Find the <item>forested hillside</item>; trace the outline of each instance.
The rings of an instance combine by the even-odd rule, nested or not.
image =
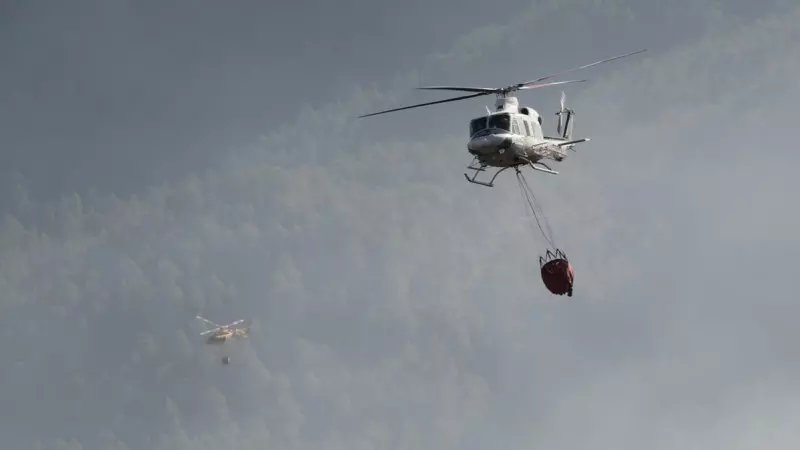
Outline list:
[[[0,387],[2,447],[11,450],[349,449],[598,448],[706,449],[797,448],[796,423],[776,410],[797,411],[795,351],[784,343],[796,337],[788,261],[800,255],[794,232],[800,222],[787,197],[797,186],[791,167],[800,161],[787,132],[799,94],[800,6],[767,2],[774,13],[755,20],[711,7],[694,7],[690,36],[646,55],[593,73],[590,85],[567,99],[578,112],[576,134],[593,138],[559,166],[561,176],[528,175],[555,229],[557,242],[571,256],[578,278],[573,299],[549,296],[538,277],[538,256],[546,247],[528,221],[512,175],[490,190],[467,184],[460,173],[469,160],[465,147],[466,119],[481,112],[481,104],[465,105],[450,118],[427,113],[356,122],[354,116],[409,99],[405,91],[421,80],[449,80],[467,65],[497,63],[494,47],[527,40],[548,42],[556,19],[578,32],[587,17],[606,15],[608,24],[637,24],[636,2],[573,2],[535,6],[507,24],[466,34],[449,53],[432,56],[428,67],[398,77],[384,95],[365,87],[338,104],[319,107],[265,135],[259,145],[235,152],[228,165],[153,187],[129,199],[102,192],[66,195],[56,204],[31,200],[24,177],[4,179],[7,209],[0,232],[0,329],[3,339]],[[216,348],[204,345],[197,313],[223,324],[242,317],[253,321],[252,338]],[[503,85],[509,73],[542,74],[540,65],[521,58],[489,79]],[[647,38],[645,27],[630,25],[632,37],[607,46],[631,51]],[[576,64],[608,55],[573,55]],[[780,264],[758,264],[766,251]],[[666,37],[668,21],[655,28]]]

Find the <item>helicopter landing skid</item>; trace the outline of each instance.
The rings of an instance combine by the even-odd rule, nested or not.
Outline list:
[[[496,172],[489,182],[485,182],[476,180],[478,173],[486,171],[487,165],[481,163],[478,167],[474,166],[475,162],[469,165],[467,168],[474,171],[472,178],[465,173],[464,175],[468,182],[479,185],[489,187],[494,187],[493,183],[500,173],[512,167],[519,173],[521,166],[526,165],[530,166],[534,170],[558,176],[559,172],[552,169],[544,163],[540,161],[534,162],[527,159],[526,158],[524,163],[513,166],[509,166],[501,168]]]
[[[532,163],[534,162],[529,162],[530,167],[535,170],[554,175],[558,175],[560,173],[559,172],[552,169],[544,163],[540,162]]]
[[[534,161],[524,157],[521,157],[521,159],[534,170],[558,176],[559,172],[552,169],[546,164],[540,160]],[[518,168],[516,172],[519,172]]]
[[[474,171],[473,177],[469,177],[465,172],[464,175],[468,182],[479,185],[489,187],[494,187],[493,183],[500,173],[513,166],[504,167],[499,169],[494,175],[489,182],[484,182],[476,180],[478,173],[486,170],[487,164],[481,164],[477,167],[474,166],[474,160],[467,168]]]

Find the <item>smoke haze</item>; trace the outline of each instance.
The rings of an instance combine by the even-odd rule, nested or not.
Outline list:
[[[800,443],[796,296],[790,288],[800,254],[800,217],[790,195],[799,188],[794,169],[800,161],[790,132],[800,94],[800,7],[790,1],[629,1],[368,3],[361,0],[273,5],[252,1],[82,1],[75,2],[11,1],[0,4],[0,162],[3,170],[0,237],[0,402],[0,432],[6,449],[72,450],[291,449],[632,449],[681,450],[796,449]],[[528,178],[577,274],[574,298],[549,296],[538,275],[538,259],[546,245],[529,221],[511,174],[489,189],[465,183],[467,121],[482,114],[486,100],[473,100],[358,120],[360,114],[440,97],[412,89],[423,84],[507,85],[640,48],[649,52],[580,73],[590,82],[565,87],[568,105],[576,111],[575,136],[592,138],[556,168],[561,175],[528,174]],[[221,324],[244,318],[254,323],[250,338],[216,347],[204,345],[197,313]],[[546,132],[554,131],[558,88],[520,94],[520,101],[542,113]]]

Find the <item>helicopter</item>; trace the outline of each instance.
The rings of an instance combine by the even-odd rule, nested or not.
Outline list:
[[[196,318],[214,327],[199,334],[202,336],[210,334],[206,341],[207,344],[221,344],[236,337],[243,338],[248,337],[250,329],[250,327],[238,328],[231,328],[244,322],[244,320],[238,320],[226,325],[219,325],[198,315]]]
[[[487,115],[471,120],[469,126],[470,137],[466,147],[474,159],[466,168],[474,171],[472,177],[464,173],[465,178],[472,183],[492,188],[499,173],[514,167],[519,175],[521,166],[529,166],[535,170],[555,175],[559,174],[547,165],[543,160],[563,161],[567,156],[568,149],[574,151],[574,145],[589,141],[589,138],[573,139],[574,111],[566,107],[566,95],[562,90],[556,130],[557,136],[544,136],[542,126],[542,117],[531,107],[521,106],[516,96],[510,95],[518,91],[588,81],[576,80],[542,82],[567,73],[641,53],[647,50],[642,49],[528,81],[501,88],[466,87],[456,86],[433,86],[416,88],[422,90],[436,90],[470,92],[472,94],[397,108],[359,116],[363,118],[403,110],[469,99],[492,94],[496,96],[494,113],[487,108]],[[476,180],[479,173],[486,171],[488,167],[499,168],[488,182]]]

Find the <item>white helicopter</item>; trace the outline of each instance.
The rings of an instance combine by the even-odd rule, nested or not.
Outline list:
[[[495,112],[491,112],[487,106],[488,115],[471,120],[470,125],[470,138],[467,144],[468,152],[474,156],[473,160],[467,168],[474,171],[473,177],[463,174],[468,182],[493,188],[493,182],[502,171],[513,167],[519,173],[519,166],[528,165],[535,170],[556,175],[558,172],[551,169],[541,160],[548,159],[558,162],[563,161],[567,155],[567,150],[574,150],[573,145],[588,141],[588,138],[572,139],[573,122],[574,111],[566,108],[564,91],[561,96],[561,107],[558,113],[557,137],[544,136],[542,128],[542,119],[538,112],[528,106],[520,106],[516,96],[508,95],[517,91],[578,82],[585,82],[587,80],[575,80],[541,83],[544,81],[574,71],[644,52],[646,48],[637,51],[617,56],[503,88],[492,88],[445,86],[422,87],[417,89],[470,92],[474,94],[397,108],[359,116],[360,118],[431,105],[468,99],[491,94],[496,94]],[[490,166],[499,168],[489,182],[477,181],[476,176]]]
[[[213,327],[213,328],[200,333],[201,336],[210,335],[207,339],[207,344],[222,344],[234,338],[241,338],[248,337],[250,329],[250,327],[238,328],[232,328],[244,322],[243,318],[226,325],[219,325],[199,315],[195,317]]]

